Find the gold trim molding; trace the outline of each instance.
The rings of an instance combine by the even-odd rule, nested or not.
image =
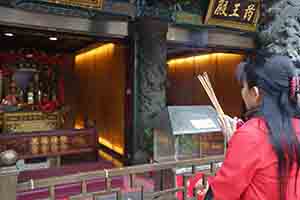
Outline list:
[[[70,5],[77,6],[93,8],[102,9],[103,7],[103,0],[47,0],[48,2],[53,3],[66,5]]]

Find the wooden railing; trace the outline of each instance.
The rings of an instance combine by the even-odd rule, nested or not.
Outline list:
[[[16,184],[18,174],[15,166],[1,168],[0,173],[0,195],[2,200],[16,200],[16,193],[20,191],[25,191],[42,188],[48,188],[49,192],[49,197],[46,199],[55,200],[55,188],[57,185],[68,184],[79,182],[81,183],[81,192],[79,195],[71,196],[67,199],[72,200],[94,200],[108,194],[116,194],[114,199],[119,200],[123,199],[123,194],[120,188],[112,188],[111,181],[113,177],[121,176],[125,176],[129,177],[129,184],[132,189],[138,187],[139,195],[139,200],[162,199],[176,199],[175,192],[183,192],[183,200],[190,199],[197,199],[196,196],[197,188],[194,188],[193,197],[187,198],[187,179],[196,173],[201,172],[206,175],[210,175],[214,174],[220,163],[223,159],[223,156],[214,156],[205,158],[180,161],[173,161],[161,163],[148,164],[112,169],[81,173],[65,176],[42,179],[35,180],[31,180],[27,182]],[[136,186],[135,181],[135,175],[143,173],[150,173],[148,172],[159,174],[159,183],[158,190],[150,192],[148,191],[144,191],[143,185]],[[188,168],[192,170],[183,174],[184,180],[183,186],[179,187],[174,186],[165,188],[164,172],[168,171],[173,173],[172,177],[168,174],[168,178],[175,181],[175,175],[174,170],[180,168]],[[87,180],[99,178],[105,179],[106,186],[105,190],[94,192],[87,192]],[[204,177],[202,181],[206,181]]]

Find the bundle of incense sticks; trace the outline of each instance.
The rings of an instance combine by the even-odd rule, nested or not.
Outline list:
[[[223,110],[219,103],[219,102],[216,96],[211,83],[208,75],[207,72],[203,72],[205,73],[198,75],[198,78],[206,92],[218,114],[223,127],[224,129],[225,127],[225,132],[230,131],[232,132],[233,131],[230,125],[225,118],[225,115]],[[227,144],[227,134],[224,135],[225,141]]]

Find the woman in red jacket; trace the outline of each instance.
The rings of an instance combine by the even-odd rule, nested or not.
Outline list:
[[[208,181],[210,187],[205,199],[223,200],[300,200],[300,177],[299,173],[300,161],[300,122],[299,118],[300,114],[300,89],[299,80],[296,69],[292,61],[288,57],[274,55],[276,56],[257,55],[255,58],[243,63],[239,67],[239,77],[242,87],[241,93],[248,111],[248,121],[233,134],[228,144],[228,150],[222,166],[217,173],[215,177],[211,177]]]

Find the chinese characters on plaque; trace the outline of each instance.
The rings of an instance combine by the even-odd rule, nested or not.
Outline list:
[[[103,5],[103,0],[46,0],[51,3],[52,3],[68,5],[78,6],[92,8],[96,8],[101,9]]]
[[[255,31],[257,23],[259,18],[260,12],[260,4],[259,0],[211,0],[210,3],[207,16],[206,17],[205,23],[210,24],[223,26],[232,28],[236,28],[251,31]]]

